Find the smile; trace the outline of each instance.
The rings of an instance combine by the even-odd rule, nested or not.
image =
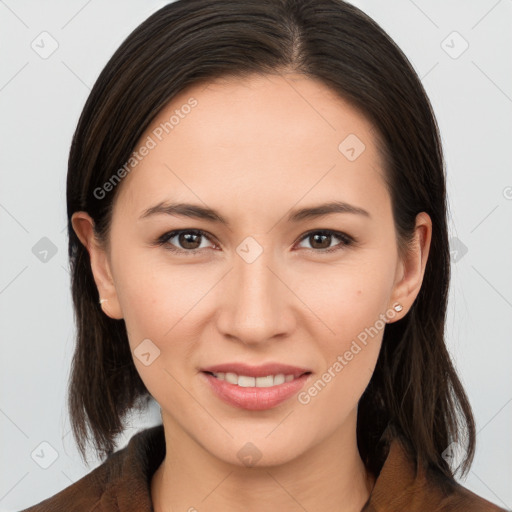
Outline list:
[[[236,374],[231,372],[211,372],[201,371],[199,375],[203,377],[214,395],[225,403],[233,407],[256,411],[271,409],[288,400],[302,389],[311,376],[311,372],[304,373],[298,376],[291,374],[279,374],[256,377]]]

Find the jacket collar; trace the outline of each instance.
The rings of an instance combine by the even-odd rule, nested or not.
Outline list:
[[[425,471],[409,456],[405,447],[398,438],[391,438],[389,427],[384,433],[382,438],[387,455],[380,471],[376,478],[373,490],[361,512],[431,512],[453,510],[468,512],[499,511],[504,510],[492,504],[463,487],[454,480],[442,475],[431,474],[427,477]],[[112,459],[111,468],[108,472],[107,481],[110,482],[100,500],[102,504],[117,502],[119,512],[152,512],[151,491],[151,478],[165,457],[166,448],[163,424],[137,432],[124,449],[114,453],[105,463]]]
[[[151,491],[151,478],[165,457],[166,449],[163,425],[158,425],[146,429],[135,434],[124,449],[113,454],[113,458],[122,454],[118,463],[119,471],[109,475],[109,480],[114,484],[106,489],[102,501],[116,501],[120,512],[152,512]],[[390,439],[390,430],[386,429],[381,439],[384,443],[384,449],[390,448],[381,470],[375,481],[374,487],[367,502],[361,512],[378,512],[390,510],[389,506],[393,504],[393,510],[402,510],[403,503],[410,498],[411,493],[416,494],[422,487],[413,463],[407,455],[404,448],[397,439]],[[406,509],[410,512],[417,509]]]

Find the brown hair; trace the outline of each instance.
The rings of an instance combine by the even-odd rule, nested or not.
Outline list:
[[[100,199],[94,193],[127,161],[141,135],[162,108],[178,93],[190,85],[220,77],[293,71],[322,81],[366,116],[373,124],[385,154],[386,174],[400,254],[404,254],[414,232],[416,215],[424,210],[431,217],[434,229],[422,287],[407,316],[386,326],[376,369],[358,405],[357,440],[362,459],[373,473],[379,472],[384,455],[379,439],[386,428],[402,440],[412,456],[424,466],[452,477],[454,473],[441,454],[453,442],[466,440],[463,473],[468,472],[475,450],[475,427],[470,405],[450,359],[444,337],[450,270],[444,164],[437,124],[421,82],[404,54],[378,25],[357,8],[340,0],[177,0],[154,13],[128,36],[101,72],[84,107],[70,149],[67,185],[69,251],[72,273],[72,291],[77,327],[77,343],[73,359],[68,398],[73,432],[84,461],[86,442],[92,440],[97,453],[104,457],[115,450],[115,437],[124,430],[123,419],[132,408],[145,406],[150,396],[133,363],[124,321],[108,318],[101,310],[87,250],[78,240],[70,221],[74,211],[87,211],[94,220],[96,235],[106,243],[117,187]]]

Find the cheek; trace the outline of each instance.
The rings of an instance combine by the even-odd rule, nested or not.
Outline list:
[[[300,280],[296,279],[294,290],[308,308],[319,319],[319,326],[317,334],[321,328],[323,332],[321,339],[332,340],[327,343],[334,349],[338,350],[353,338],[376,324],[380,317],[387,309],[393,282],[392,265],[384,261],[376,262],[361,258],[359,261],[348,261],[336,267],[320,267],[313,272],[301,272]],[[378,322],[378,326],[382,327],[382,322]]]
[[[187,395],[175,382],[186,382],[186,372],[190,370],[185,363],[197,347],[197,337],[194,312],[194,307],[209,288],[195,273],[185,271],[184,267],[165,265],[161,263],[126,252],[124,258],[118,262],[116,278],[116,289],[123,313],[130,346],[136,368],[147,389],[156,400],[172,410],[183,406],[187,399]],[[174,393],[169,393],[169,389],[174,389]]]
[[[123,313],[127,328],[133,338],[148,337],[153,337],[157,343],[171,336],[174,330],[181,328],[187,315],[208,291],[214,279],[205,279],[204,273],[193,271],[193,265],[172,265],[166,262],[162,255],[155,253],[164,250],[156,248],[152,250],[157,258],[152,258],[153,254],[141,250],[139,255],[135,250],[131,255],[127,250],[124,258],[119,258],[116,277],[116,290]]]
[[[332,268],[324,273],[316,273],[314,282],[307,279],[303,280],[297,293],[320,320],[313,335],[321,352],[324,365],[323,370],[306,390],[299,403],[315,403],[319,409],[332,408],[332,412],[337,411],[339,420],[346,415],[349,410],[355,407],[371,378],[378,358],[385,326],[385,316],[392,284],[392,273],[381,260],[381,267],[376,264],[345,267],[334,272]]]
[[[364,293],[354,295],[361,299],[352,303],[350,308],[344,303],[345,309],[339,311],[337,319],[333,318],[331,325],[336,334],[324,334],[326,329],[322,328],[323,335],[317,335],[315,339],[322,356],[323,366],[305,389],[296,396],[302,410],[303,418],[314,423],[316,428],[327,433],[333,432],[351,416],[357,409],[360,398],[371,380],[380,351],[385,324],[378,316],[380,311],[380,301],[369,297],[363,301]]]
[[[177,383],[186,382],[190,379],[194,356],[199,350],[201,335],[200,331],[208,315],[203,308],[210,303],[207,296],[219,278],[211,273],[200,272],[194,265],[171,265],[159,256],[159,261],[151,260],[147,254],[143,257],[127,254],[119,266],[118,283],[116,287],[123,312],[130,346],[137,371],[149,391],[158,402],[172,409],[180,409],[189,397]],[[151,363],[147,366],[144,359],[138,356],[149,352]]]
[[[324,372],[316,376],[306,388],[296,396],[304,418],[315,418],[319,420],[310,420],[318,423],[317,428],[322,429],[327,432],[333,432],[351,416],[357,409],[358,403],[372,376],[380,348],[381,337],[377,336],[370,345],[364,346],[358,342],[352,344],[345,350],[340,350],[332,354]]]

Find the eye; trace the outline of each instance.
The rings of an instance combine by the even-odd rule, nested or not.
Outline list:
[[[166,233],[157,239],[157,245],[165,246],[166,249],[171,251],[188,255],[195,255],[202,249],[208,246],[201,243],[204,240],[210,240],[210,238],[203,230],[188,230],[177,230]]]
[[[355,239],[344,233],[330,230],[318,230],[316,231],[311,231],[302,236],[301,241],[308,240],[312,240],[312,247],[306,249],[321,253],[333,252],[349,246],[355,243]],[[331,242],[335,239],[341,240],[341,242],[331,247]]]
[[[168,250],[173,252],[193,256],[209,246],[203,244],[204,241],[211,241],[213,237],[201,230],[192,229],[186,230],[175,230],[164,234],[156,240],[156,245],[163,246]],[[301,241],[312,240],[312,246],[304,249],[319,253],[328,253],[340,250],[353,244],[357,241],[354,238],[344,233],[331,230],[318,230],[308,232],[299,239]],[[332,246],[331,242],[337,238],[341,242]]]

